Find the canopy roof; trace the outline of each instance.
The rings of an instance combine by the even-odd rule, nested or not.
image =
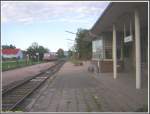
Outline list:
[[[116,24],[117,28],[117,31],[123,32],[123,26],[125,22],[127,29],[128,31],[129,29],[129,24],[130,20],[134,25],[134,12],[136,8],[138,10],[140,15],[140,19],[141,27],[147,27],[148,25],[148,3],[146,2],[113,2],[111,3],[110,3],[103,13],[99,18],[97,21],[93,26],[90,31],[92,33],[98,35],[102,33],[103,32],[112,32],[112,25],[115,24]],[[134,27],[133,28],[134,30]]]

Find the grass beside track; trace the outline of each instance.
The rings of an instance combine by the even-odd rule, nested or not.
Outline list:
[[[37,64],[44,63],[43,61],[38,61],[40,62],[35,61],[37,62],[33,61],[29,61],[28,65],[25,60],[20,60],[18,61],[5,61],[7,62],[3,61],[2,62],[2,71],[5,71],[13,69],[22,67],[29,66]]]

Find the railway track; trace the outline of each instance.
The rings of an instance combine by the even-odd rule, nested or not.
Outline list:
[[[60,69],[61,67],[65,62],[66,61],[58,61],[58,62],[47,70],[41,73],[40,74],[35,76],[30,79],[23,81],[17,85],[13,87],[11,87],[8,89],[3,90],[2,93],[2,111],[13,111],[14,108],[19,104],[27,97],[33,92],[50,77]]]

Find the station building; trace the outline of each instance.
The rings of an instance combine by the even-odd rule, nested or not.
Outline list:
[[[134,76],[135,74],[136,88],[139,89],[141,88],[141,80],[144,72],[148,78],[148,40],[148,2],[113,2],[108,5],[108,6],[93,26],[89,32],[89,38],[92,42],[92,61],[97,67],[99,71],[103,73],[108,72],[113,72],[113,76],[115,80],[118,76],[118,72],[122,72],[133,73]]]

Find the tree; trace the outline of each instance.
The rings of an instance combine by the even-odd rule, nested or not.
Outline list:
[[[82,28],[78,29],[75,40],[76,41],[75,48],[75,49],[78,54],[78,58],[84,60],[91,59],[92,55],[92,42],[86,41],[84,39],[87,35],[88,34],[88,30],[84,29],[80,29]]]
[[[72,52],[69,48],[68,53],[68,57],[71,57],[73,54],[73,50]]]
[[[46,48],[42,46],[38,45],[38,43],[34,42],[31,44],[32,45],[27,48],[27,52],[34,61],[35,59],[36,61],[37,57],[36,53],[39,53],[39,60],[42,60],[43,58],[44,53],[46,53],[50,51]]]
[[[48,49],[43,47],[44,46],[39,46],[38,51],[39,55],[39,59],[42,60],[44,55],[44,53],[46,53],[50,51]]]
[[[8,48],[15,49],[16,48],[15,45],[9,44],[11,45],[2,45],[2,49],[10,49]]]
[[[64,56],[64,50],[60,48],[57,50],[57,54],[59,58],[65,57]]]

